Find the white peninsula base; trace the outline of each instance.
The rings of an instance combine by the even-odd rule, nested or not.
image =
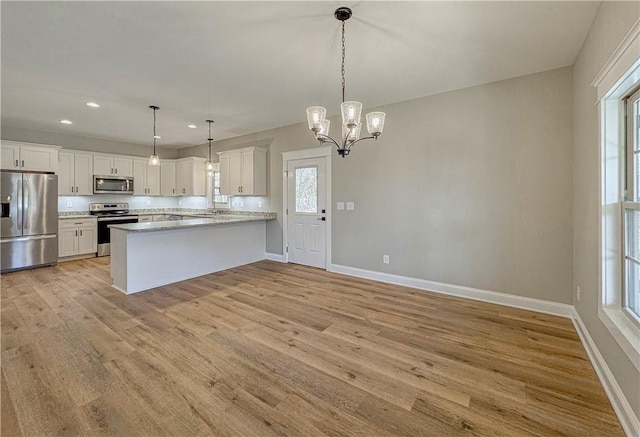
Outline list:
[[[111,275],[114,287],[126,294],[134,293],[262,260],[265,258],[266,240],[266,225],[264,220],[254,221],[168,229],[142,232],[131,229],[126,229],[127,225],[111,227]],[[132,228],[143,224],[133,224]]]

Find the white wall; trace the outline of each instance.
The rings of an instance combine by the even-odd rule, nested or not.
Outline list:
[[[640,375],[598,317],[598,274],[599,230],[598,226],[599,206],[599,179],[598,156],[600,149],[598,134],[598,114],[596,104],[596,89],[590,84],[640,15],[640,2],[602,2],[600,8],[575,64],[573,77],[574,89],[573,109],[574,117],[573,129],[574,133],[573,158],[574,176],[573,216],[574,230],[573,256],[574,260],[573,288],[581,286],[581,301],[573,301],[578,312],[637,416],[640,417]]]
[[[333,262],[337,264],[565,303],[571,303],[572,271],[572,214],[571,107],[572,75],[570,67],[381,107],[387,114],[386,130],[379,140],[359,143],[348,158],[333,157]],[[318,146],[304,122],[295,125],[213,143],[216,151],[256,145],[269,146],[269,197],[266,210],[282,213],[282,152]],[[267,252],[282,253],[282,216],[267,226]],[[357,209],[352,212],[335,210],[335,201],[354,201]],[[207,153],[204,146],[180,150],[180,156]],[[382,264],[382,254],[390,254],[390,265]],[[338,120],[332,119],[332,126],[340,126]]]

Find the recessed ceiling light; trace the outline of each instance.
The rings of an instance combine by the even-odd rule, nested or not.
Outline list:
[[[193,129],[197,128],[197,126],[193,124],[190,124],[186,127]]]
[[[87,104],[85,105],[91,107],[96,108],[100,107],[100,105],[94,102],[88,102],[84,104]]]
[[[61,120],[60,119],[60,123],[69,125],[72,124],[72,121],[65,119]]]
[[[159,139],[163,138],[162,137],[158,135],[154,135],[153,138]]]

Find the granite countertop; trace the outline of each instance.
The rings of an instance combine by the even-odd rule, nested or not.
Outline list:
[[[65,220],[69,219],[70,220],[77,219],[81,219],[96,218],[96,216],[95,215],[91,215],[88,213],[76,212],[78,213],[70,214],[59,214],[59,220]]]
[[[150,215],[177,215],[186,217],[207,218],[251,218],[263,220],[269,220],[277,218],[277,213],[271,212],[221,210],[205,209],[154,208],[156,209],[134,209],[130,210],[130,214],[139,216]],[[73,219],[92,218],[96,216],[90,215],[88,211],[59,211],[59,219]]]
[[[147,232],[188,228],[195,227],[201,227],[221,225],[235,223],[251,222],[276,219],[275,217],[255,216],[225,215],[216,215],[212,218],[198,218],[182,220],[123,224],[116,224],[108,226],[111,228],[134,232]]]

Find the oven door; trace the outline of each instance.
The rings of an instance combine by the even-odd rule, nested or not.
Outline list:
[[[105,256],[110,255],[110,229],[108,226],[116,224],[138,223],[138,216],[130,216],[128,217],[101,217],[97,219],[98,237],[98,256]]]

